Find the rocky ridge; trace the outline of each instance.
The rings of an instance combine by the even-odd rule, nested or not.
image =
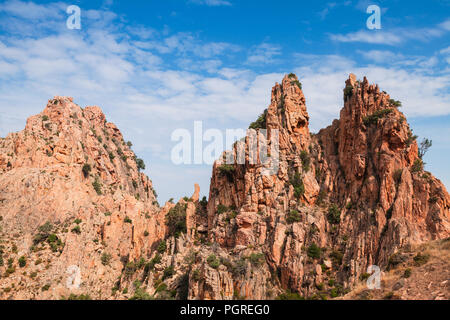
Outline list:
[[[51,99],[43,113],[28,119],[26,129],[0,140],[0,206],[3,267],[0,262],[2,298],[34,298],[89,297],[99,299],[187,299],[218,299],[329,298],[345,295],[365,277],[368,265],[377,265],[386,270],[401,248],[450,237],[450,197],[442,183],[424,170],[416,140],[397,102],[365,78],[360,82],[351,74],[344,89],[344,104],[338,120],[316,134],[309,133],[306,101],[297,76],[289,74],[273,87],[270,105],[250,127],[259,135],[266,128],[269,136],[275,128],[279,133],[279,168],[275,174],[263,174],[268,164],[250,162],[249,137],[242,143],[238,143],[214,164],[208,201],[200,198],[198,185],[192,196],[159,207],[149,178],[139,171],[143,164],[134,154],[114,124],[108,123],[98,107],[79,108],[69,97]],[[75,265],[80,269],[81,287],[67,288],[68,268]],[[229,155],[236,159],[243,150],[246,164],[225,163]]]

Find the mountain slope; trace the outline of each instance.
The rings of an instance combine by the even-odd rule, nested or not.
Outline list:
[[[138,170],[142,166],[113,124],[107,122],[98,107],[79,108],[68,98],[58,97],[50,101],[43,113],[29,119],[25,130],[0,140],[0,206],[3,267],[0,265],[2,298],[52,298],[88,296],[99,299],[212,299],[335,298],[356,298],[348,293],[366,277],[368,265],[377,265],[386,271],[400,250],[450,236],[450,197],[442,183],[423,168],[416,139],[395,100],[365,79],[360,82],[351,74],[344,90],[344,104],[339,119],[315,135],[309,132],[306,102],[297,76],[289,74],[273,87],[270,105],[250,127],[256,130],[214,163],[208,200],[199,198],[198,185],[191,198],[180,199],[176,204],[168,202],[162,209],[156,202],[150,180]],[[252,140],[271,146],[277,131],[279,135],[279,162],[272,158],[266,164],[252,153]],[[66,286],[73,266],[81,269],[81,288]],[[275,164],[276,171],[266,173]],[[236,164],[238,159],[244,159],[244,164]]]

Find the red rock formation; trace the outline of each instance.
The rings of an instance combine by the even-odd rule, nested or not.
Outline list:
[[[333,297],[347,293],[372,264],[385,268],[395,262],[397,252],[426,241],[450,237],[450,197],[442,183],[423,169],[415,139],[404,116],[390,97],[376,86],[350,75],[344,90],[344,105],[338,119],[317,134],[311,134],[308,127],[309,119],[300,82],[291,74],[273,87],[270,106],[251,127],[257,130],[214,163],[208,201],[199,199],[199,188],[196,184],[193,196],[159,208],[150,179],[138,170],[136,157],[114,124],[108,123],[98,107],[79,108],[70,98],[54,97],[41,114],[29,118],[25,129],[0,140],[0,235],[2,239],[0,273],[0,298],[60,298],[84,293],[98,299],[150,298],[229,299],[241,298],[272,299],[287,290],[309,298]],[[67,285],[68,271],[72,266],[79,267],[82,285],[77,289]],[[264,152],[258,155],[251,151],[255,140],[259,146],[267,144],[268,163],[264,161]],[[272,147],[277,133],[279,138],[279,160],[275,160]],[[22,255],[27,260],[24,267],[17,261]],[[237,164],[243,150],[245,163]]]

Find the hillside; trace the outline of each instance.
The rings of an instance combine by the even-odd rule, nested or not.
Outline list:
[[[279,134],[279,158],[275,172],[267,173],[273,162],[252,161],[252,137],[238,143],[214,163],[208,199],[200,199],[197,184],[193,196],[159,207],[150,179],[139,171],[146,166],[136,156],[115,125],[108,122],[98,107],[79,108],[69,97],[56,97],[49,102],[43,112],[28,119],[25,129],[0,140],[0,299],[56,299],[67,298],[120,299],[320,299],[341,298],[348,299],[393,297],[434,299],[444,297],[448,299],[447,262],[438,259],[449,255],[447,239],[450,235],[450,197],[443,184],[430,173],[424,170],[417,139],[400,109],[400,103],[365,78],[360,82],[352,73],[345,84],[341,117],[316,134],[310,133],[306,102],[299,79],[292,73],[273,86],[270,105],[250,127],[255,130],[254,134],[271,146],[270,135]],[[361,280],[366,279],[369,265],[379,265],[386,277],[383,290],[362,293]],[[413,259],[426,246],[430,261],[411,270],[410,279],[401,280],[401,274]],[[435,292],[424,291],[429,281],[444,286]],[[392,262],[403,254],[406,258],[393,268]],[[402,281],[401,289],[389,289]],[[243,164],[235,164],[240,156],[245,160]],[[268,137],[262,137],[262,129],[267,129]]]

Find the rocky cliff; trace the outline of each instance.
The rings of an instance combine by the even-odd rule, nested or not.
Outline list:
[[[250,127],[253,135],[238,143],[214,163],[208,200],[199,198],[198,185],[193,195],[159,208],[150,180],[138,170],[143,167],[114,125],[108,122],[98,107],[79,108],[70,98],[55,97],[41,114],[30,118],[25,129],[0,140],[0,209],[2,238],[0,263],[2,298],[34,298],[89,297],[101,299],[146,298],[213,299],[333,298],[345,294],[367,276],[367,267],[375,264],[386,270],[396,264],[399,251],[432,240],[448,238],[450,234],[450,197],[443,184],[424,169],[416,139],[399,107],[399,103],[365,79],[359,82],[353,74],[345,83],[343,107],[338,120],[316,134],[309,133],[306,103],[298,78],[291,73],[273,87],[270,105]],[[254,137],[268,146],[268,162],[255,161],[252,149]],[[268,173],[267,167],[274,164],[271,146],[275,132],[278,136],[277,171]],[[80,287],[68,286],[75,266],[80,269]],[[244,164],[237,161],[242,155]]]

